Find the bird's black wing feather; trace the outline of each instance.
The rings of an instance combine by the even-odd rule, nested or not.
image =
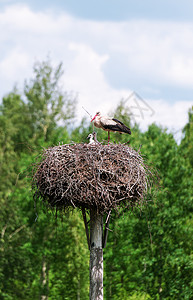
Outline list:
[[[103,124],[104,129],[108,130],[109,129],[111,131],[117,131],[121,133],[125,132],[126,133],[131,134],[131,132],[129,128],[125,126],[122,122],[120,124],[120,121],[118,122],[114,125],[112,124],[108,124],[110,125]],[[112,119],[116,122],[115,120],[117,119]]]
[[[110,130],[116,130],[117,125],[107,124],[103,124],[103,128],[107,130],[109,129]]]
[[[116,122],[122,124],[120,125],[125,125],[119,120],[114,118],[112,120]]]
[[[123,123],[119,120],[114,118],[113,120],[116,122],[117,122],[117,127],[120,129],[118,131],[124,132],[130,134],[131,134],[131,132],[130,128],[129,128]]]

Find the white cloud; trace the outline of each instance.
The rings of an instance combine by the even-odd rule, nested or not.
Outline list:
[[[179,143],[182,137],[182,130],[187,122],[188,122],[188,111],[191,107],[193,103],[189,101],[178,101],[174,103],[169,103],[162,99],[160,100],[148,100],[149,105],[153,107],[155,111],[155,113],[152,117],[152,122],[156,123],[156,124],[168,129],[174,136]],[[143,128],[145,130],[150,123],[148,119],[145,119],[144,122],[140,122]]]
[[[3,96],[9,92],[12,91],[14,86],[16,85],[18,89],[21,89],[24,79],[30,76],[33,64],[32,64],[31,60],[30,55],[18,46],[12,49],[6,53],[6,56],[0,62],[0,80],[1,84],[0,91],[2,90],[2,92],[0,96]]]
[[[51,11],[41,12],[33,12],[28,6],[21,4],[17,4],[15,5],[11,5],[6,7],[4,11],[0,15],[1,16],[0,20],[1,26],[5,26],[7,31],[20,33],[35,34],[39,34],[39,35],[43,34],[50,35],[63,32],[63,33],[69,29],[68,25],[72,19],[71,17],[66,14],[62,14],[61,16],[56,16],[51,13]]]
[[[22,51],[19,47],[15,47],[17,48],[12,49],[7,55],[1,62],[0,64],[0,68],[2,72],[3,76],[2,80],[10,80],[15,81],[13,80],[18,80],[19,76],[22,80],[23,78],[23,71],[24,71],[29,68],[28,67],[30,62],[30,57],[27,53]]]
[[[93,49],[86,45],[82,44],[70,43],[68,48],[75,53],[74,59],[70,67],[65,74],[65,82],[68,87],[73,90],[77,90],[79,94],[79,107],[78,109],[81,117],[85,111],[80,112],[83,106],[93,114],[95,113],[95,110],[102,110],[107,112],[113,101],[119,100],[119,93],[111,87],[107,83],[102,70],[103,65],[108,59],[108,55],[98,55]]]
[[[189,101],[178,101],[174,103],[169,103],[163,99],[159,99],[161,100],[146,100],[149,105],[153,108],[155,113],[153,114],[152,118],[152,122],[154,122],[158,125],[163,125],[161,126],[169,128],[174,132],[183,128],[185,124],[188,120],[188,111],[191,106],[192,103]],[[149,123],[147,119],[144,125],[146,125]]]
[[[125,54],[126,61],[128,69],[132,72],[134,76],[138,75],[140,78],[149,79],[153,82],[159,82],[163,84],[176,85],[180,85],[184,87],[192,87],[193,69],[193,23],[162,22],[150,21],[138,21],[127,22],[122,29],[122,40],[120,41],[118,55]]]
[[[126,22],[100,22],[77,19],[61,11],[59,15],[54,14],[50,11],[34,12],[26,5],[13,5],[0,12],[0,41],[1,45],[0,64],[0,96],[8,92],[17,80],[20,84],[32,74],[32,65],[36,59],[43,60],[49,54],[54,63],[62,61],[65,69],[64,82],[65,88],[78,93],[79,105],[78,109],[80,116],[85,115],[82,105],[93,115],[98,109],[106,113],[118,104],[122,97],[127,98],[131,93],[132,87],[128,84],[124,90],[113,87],[109,82],[112,75],[118,82],[121,78],[127,78],[128,74],[140,84],[148,80],[149,84],[146,89],[153,90],[156,82],[159,90],[164,83],[177,89],[179,85],[185,88],[192,88],[193,68],[193,23],[162,22],[133,20]],[[187,110],[192,103],[183,101],[169,105],[165,100],[148,100],[156,112],[153,117],[140,120],[142,128],[155,121],[171,128],[182,128],[186,121]],[[103,69],[113,69],[115,65],[120,71],[118,76],[115,72],[107,78]]]

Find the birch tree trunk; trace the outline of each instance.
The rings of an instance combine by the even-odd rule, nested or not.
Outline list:
[[[96,210],[91,208],[90,213],[90,300],[102,300],[103,298],[103,251],[102,244],[103,224],[103,216],[98,214]]]

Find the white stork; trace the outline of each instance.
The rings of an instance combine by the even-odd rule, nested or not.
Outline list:
[[[93,144],[94,145],[99,144],[99,143],[96,137],[96,132],[92,132],[94,133],[90,133],[87,138],[88,140],[89,138],[89,144]]]
[[[89,144],[95,144],[94,137],[92,133],[90,133],[87,138],[88,140],[89,138]]]
[[[131,134],[131,130],[120,121],[114,118],[112,118],[105,116],[101,116],[101,114],[102,113],[98,112],[96,114],[91,121],[91,122],[94,121],[94,125],[98,128],[100,128],[106,131],[108,131],[108,143],[109,145],[110,137],[110,131],[115,132]]]

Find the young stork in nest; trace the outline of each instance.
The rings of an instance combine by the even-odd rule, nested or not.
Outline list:
[[[99,144],[99,143],[96,137],[96,132],[92,132],[94,133],[90,133],[87,138],[88,140],[89,138],[89,144],[93,144],[94,145]]]
[[[131,132],[130,128],[129,128],[120,121],[114,118],[111,118],[107,116],[101,116],[101,114],[102,113],[98,112],[96,114],[91,121],[91,122],[94,121],[94,123],[95,127],[100,128],[106,131],[108,131],[108,143],[109,145],[110,137],[110,131],[115,132],[131,134]]]

